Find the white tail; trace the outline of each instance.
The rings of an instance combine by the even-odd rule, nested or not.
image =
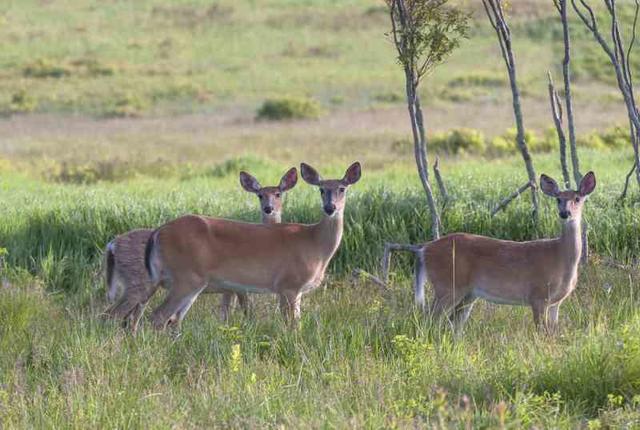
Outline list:
[[[428,278],[434,289],[433,313],[451,315],[458,328],[462,328],[470,313],[473,305],[478,298],[502,304],[527,305],[531,306],[536,324],[541,324],[548,329],[557,328],[559,307],[575,288],[582,245],[581,226],[582,209],[588,195],[595,189],[596,181],[592,171],[582,178],[578,191],[561,191],[553,179],[545,175],[541,175],[540,186],[545,194],[557,199],[559,216],[564,222],[561,235],[557,238],[522,242],[500,240],[469,234],[452,234],[424,245],[416,278],[415,292],[417,305],[424,308],[424,279]]]
[[[158,283],[151,280],[145,265],[145,249],[154,230],[150,229],[136,229],[116,237],[107,246],[105,252],[105,270],[108,301],[113,304],[105,311],[106,315],[112,318],[123,319],[124,323],[135,333],[147,302],[157,289]],[[285,173],[278,186],[268,187],[261,187],[255,178],[246,172],[241,172],[240,177],[241,184],[245,189],[254,193],[258,196],[261,206],[262,221],[266,223],[280,222],[282,210],[282,201],[284,193],[294,187],[297,181],[297,172],[294,167]],[[224,292],[218,289],[213,288],[208,292],[223,293],[221,315],[223,319],[227,318],[234,293]],[[236,293],[240,305],[244,312],[248,312],[248,299],[246,293]],[[161,278],[161,274],[152,272],[156,280]]]
[[[343,229],[343,215],[347,188],[359,180],[361,172],[360,164],[356,162],[348,168],[344,177],[336,180],[323,180],[313,168],[303,163],[301,167],[301,175],[306,182],[319,188],[322,198],[323,218],[319,223],[310,225],[294,224],[262,225],[191,215],[181,217],[159,228],[156,234],[156,240],[148,242],[152,248],[147,266],[159,267],[163,275],[163,281],[170,285],[168,297],[153,313],[152,319],[155,328],[164,328],[176,314],[179,322],[184,317],[192,303],[207,285],[226,290],[263,293],[269,292],[279,294],[281,311],[292,320],[299,319],[301,294],[317,287],[323,279],[327,266],[340,245]]]

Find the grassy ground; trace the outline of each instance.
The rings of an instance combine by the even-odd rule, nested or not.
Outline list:
[[[637,260],[640,255],[638,193],[634,184],[629,201],[617,204],[624,174],[631,165],[631,151],[580,149],[582,171],[595,170],[599,184],[586,209],[592,262],[581,274],[578,288],[561,310],[561,334],[550,338],[534,332],[529,309],[481,304],[474,311],[465,335],[456,339],[447,325],[414,313],[409,280],[411,261],[405,256],[394,260],[391,290],[385,291],[349,276],[355,267],[377,272],[383,241],[420,242],[429,237],[429,222],[407,139],[410,131],[402,98],[402,76],[385,33],[389,28],[382,1],[260,1],[143,0],[139,1],[27,0],[0,5],[0,203],[0,247],[6,248],[0,297],[0,428],[201,428],[354,428],[607,428],[640,427],[640,321]],[[113,323],[98,318],[105,306],[101,270],[101,249],[113,236],[133,228],[156,225],[188,212],[258,221],[257,200],[238,188],[237,171],[246,168],[264,183],[274,183],[287,168],[307,160],[327,176],[338,175],[355,158],[363,162],[363,180],[350,190],[344,239],[323,288],[304,298],[302,329],[292,333],[282,324],[272,297],[253,297],[254,316],[246,319],[237,314],[224,326],[211,313],[220,298],[201,296],[186,319],[180,336],[153,333],[145,322],[137,339],[127,336]],[[511,102],[495,38],[478,3],[461,1],[474,15],[471,38],[422,85],[429,134],[465,127],[479,130],[490,140],[512,126]],[[526,180],[518,157],[441,156],[441,169],[453,200],[443,216],[445,232],[466,231],[519,240],[556,235],[559,227],[553,201],[544,197],[540,228],[534,228],[526,195],[493,219],[489,211],[502,198]],[[549,1],[517,0],[510,11],[527,127],[541,135],[550,124],[545,78],[549,68],[559,77],[560,29]],[[573,17],[576,124],[580,135],[626,123],[626,115],[604,57]],[[255,121],[256,110],[266,98],[285,96],[314,98],[324,110],[319,120],[272,123]],[[302,182],[287,198],[284,220],[311,222],[319,218],[318,194]],[[556,153],[534,154],[536,170],[560,178]],[[621,2],[622,18],[628,23],[631,3]]]
[[[455,339],[447,325],[413,313],[408,261],[401,259],[394,265],[393,288],[386,293],[365,282],[350,280],[350,268],[361,267],[375,272],[383,240],[418,241],[428,236],[428,218],[413,170],[405,164],[369,171],[365,161],[363,181],[352,189],[347,208],[347,225],[342,247],[331,266],[326,288],[304,297],[302,329],[290,333],[279,318],[273,297],[254,298],[254,317],[245,320],[238,313],[229,325],[221,325],[211,313],[219,298],[201,297],[189,315],[179,337],[153,333],[146,324],[137,339],[130,338],[113,323],[101,322],[98,316],[105,306],[100,271],[100,250],[110,237],[129,228],[154,225],[188,211],[257,220],[256,198],[239,190],[234,170],[222,175],[187,179],[145,179],[85,186],[52,184],[9,173],[1,180],[0,193],[5,206],[0,240],[9,250],[5,274],[10,281],[0,290],[0,381],[0,421],[7,427],[225,427],[329,427],[404,428],[418,426],[557,427],[637,425],[640,418],[640,318],[636,266],[610,267],[611,258],[631,263],[640,252],[637,235],[638,213],[633,204],[615,206],[615,199],[621,185],[619,173],[630,154],[585,152],[582,163],[598,172],[598,189],[586,208],[594,261],[581,275],[579,287],[561,311],[562,333],[552,339],[534,332],[528,309],[480,305],[463,337]],[[445,175],[455,202],[444,217],[447,231],[465,230],[517,239],[553,235],[559,229],[553,202],[544,200],[542,230],[537,234],[532,227],[526,198],[493,219],[488,215],[492,205],[519,181],[519,159],[494,160],[490,174],[483,159],[451,160]],[[310,222],[318,217],[318,196],[303,183],[288,195],[285,219]],[[260,159],[249,166],[266,182],[276,181],[286,164],[262,165]],[[557,176],[557,161],[550,155],[537,157],[538,169]],[[345,165],[317,166],[328,176],[340,174]]]
[[[320,101],[327,110],[360,108],[402,102],[401,71],[396,63],[393,48],[385,34],[390,29],[383,1],[355,0],[337,2],[325,0],[297,2],[278,0],[260,2],[187,0],[178,3],[156,0],[129,2],[49,1],[11,1],[0,10],[0,44],[3,54],[0,60],[0,105],[5,112],[20,111],[83,113],[98,116],[130,116],[210,111],[230,106],[253,112],[265,98],[287,95],[310,96]],[[505,102],[507,95],[506,77],[493,31],[489,26],[481,8],[473,2],[459,2],[474,15],[471,38],[422,87],[427,105],[468,103],[472,101]],[[510,11],[521,83],[526,97],[546,100],[546,73],[549,69],[557,71],[561,56],[561,33],[551,5],[541,0],[521,2]],[[576,98],[610,105],[620,102],[606,58],[574,18]],[[620,14],[628,19],[632,5],[622,5]]]

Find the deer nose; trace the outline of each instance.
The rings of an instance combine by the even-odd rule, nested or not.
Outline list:
[[[273,212],[273,208],[270,206],[265,206],[263,209],[263,211],[267,214],[271,214]]]
[[[335,204],[331,204],[333,203],[324,205],[324,210],[327,215],[331,215],[335,212],[336,208]]]
[[[562,219],[566,219],[569,218],[570,214],[570,212],[565,210],[562,211],[561,210],[559,214]]]

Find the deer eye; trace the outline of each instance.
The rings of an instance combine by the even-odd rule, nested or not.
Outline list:
[[[580,202],[580,198],[578,197],[576,197],[575,200],[575,202]]]
[[[275,194],[275,196],[276,198],[280,198],[281,196],[281,192],[280,194],[279,192]]]
[[[264,197],[262,194],[258,194],[259,199],[262,200]]]
[[[340,193],[344,193],[346,189],[344,187],[340,187],[339,190]]]

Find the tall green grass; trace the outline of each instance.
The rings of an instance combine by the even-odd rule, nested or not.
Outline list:
[[[157,226],[183,214],[194,213],[255,221],[259,220],[257,200],[238,186],[235,172],[228,171],[220,176],[195,178],[184,181],[172,179],[145,179],[129,182],[83,186],[49,184],[10,176],[5,178],[0,195],[4,205],[0,230],[0,244],[9,250],[8,263],[39,275],[49,287],[76,292],[92,272],[86,268],[98,269],[103,247],[114,236],[134,228]],[[413,167],[401,165],[382,171],[368,171],[365,164],[363,179],[350,190],[345,214],[346,226],[342,245],[331,266],[333,274],[344,275],[357,267],[376,272],[384,241],[420,243],[430,239],[430,218]],[[554,201],[542,198],[541,222],[537,229],[533,224],[529,200],[526,194],[494,218],[490,214],[493,206],[523,182],[521,162],[513,158],[493,161],[490,172],[486,167],[486,161],[472,159],[444,162],[443,170],[453,201],[443,213],[444,232],[466,231],[504,239],[523,240],[557,235],[560,227]],[[640,255],[640,239],[637,233],[640,217],[632,196],[624,206],[615,202],[622,186],[619,173],[626,165],[629,156],[623,152],[585,152],[583,165],[596,171],[599,186],[588,203],[585,217],[589,225],[590,249],[602,256],[629,263]],[[287,197],[284,220],[310,224],[321,217],[319,195],[314,188],[301,182]],[[538,170],[558,177],[555,159],[550,155],[538,156]],[[281,171],[257,160],[252,168],[261,178],[269,178]],[[326,177],[341,177],[344,166],[317,166]]]
[[[421,242],[429,237],[429,220],[413,165],[396,165],[377,172],[363,168],[363,179],[349,191],[344,240],[332,264],[326,287],[304,297],[301,329],[291,332],[281,320],[272,297],[254,297],[254,317],[244,318],[236,312],[228,325],[219,323],[214,313],[217,297],[203,295],[195,304],[178,336],[153,332],[145,322],[137,338],[128,337],[115,323],[98,318],[105,306],[100,267],[102,248],[113,235],[138,227],[158,225],[181,214],[191,212],[258,221],[256,197],[241,191],[234,172],[185,180],[141,178],[126,182],[71,185],[48,183],[9,173],[0,180],[1,211],[0,244],[8,249],[0,300],[0,423],[5,428],[268,427],[312,428],[521,427],[563,428],[636,425],[640,419],[640,319],[637,269],[612,269],[603,260],[611,258],[630,263],[639,255],[637,194],[624,206],[614,204],[630,154],[583,152],[583,166],[597,171],[598,187],[586,210],[594,262],[581,273],[577,290],[561,308],[561,334],[552,338],[535,332],[529,309],[480,304],[474,311],[465,333],[456,338],[446,323],[415,313],[408,279],[410,262],[402,258],[394,267],[393,287],[388,292],[348,276],[354,266],[376,272],[384,240]],[[470,231],[519,240],[556,234],[559,228],[554,202],[544,199],[540,229],[534,229],[526,196],[492,219],[490,208],[524,179],[520,159],[494,160],[489,170],[485,160],[444,160],[441,167],[454,200],[443,216],[446,231]],[[303,183],[287,195],[285,221],[314,222],[320,215],[318,191]],[[257,160],[250,168],[265,183],[276,182],[281,170]],[[556,159],[549,155],[536,158],[538,170],[558,177]],[[341,176],[346,165],[316,166],[326,178]]]
[[[640,387],[640,318],[635,280],[629,284],[628,273],[596,265],[582,273],[579,288],[561,310],[562,333],[553,339],[534,332],[528,309],[478,305],[463,336],[455,339],[447,325],[413,313],[410,289],[405,285],[382,294],[373,287],[333,281],[328,289],[304,298],[302,326],[297,332],[288,330],[270,302],[258,309],[256,318],[244,319],[236,315],[229,325],[222,325],[211,315],[212,297],[201,297],[185,322],[180,337],[152,332],[146,325],[136,339],[128,336],[112,324],[99,321],[100,301],[85,303],[52,297],[23,277],[14,286],[0,290],[0,347],[0,421],[5,428],[44,427],[63,428],[214,427],[237,428],[258,427],[407,428],[420,427],[459,428],[469,424],[475,427],[510,427],[574,428],[585,424],[610,426],[633,425],[640,419],[637,394]],[[601,286],[602,281],[614,285],[609,295]]]

